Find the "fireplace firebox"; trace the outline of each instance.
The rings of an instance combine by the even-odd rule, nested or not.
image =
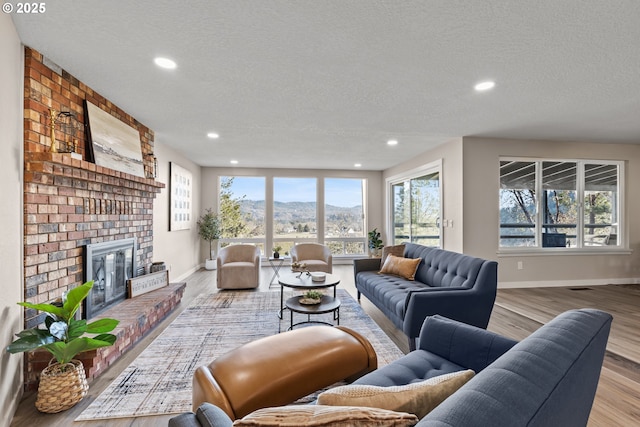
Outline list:
[[[89,319],[128,297],[127,281],[135,276],[136,268],[136,257],[137,247],[135,238],[130,238],[85,245],[84,250],[84,265],[85,281],[94,280],[94,286],[85,301],[83,318]]]

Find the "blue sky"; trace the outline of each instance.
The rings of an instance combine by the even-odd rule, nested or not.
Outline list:
[[[349,179],[327,178],[325,182],[325,202],[330,205],[345,207],[350,207],[362,205],[362,179]],[[317,182],[316,178],[276,178],[274,180],[274,197],[276,201],[285,202],[301,201],[306,202],[316,202],[316,188]],[[246,195],[246,200],[265,200],[265,177],[235,177],[232,188],[233,193],[239,196]]]

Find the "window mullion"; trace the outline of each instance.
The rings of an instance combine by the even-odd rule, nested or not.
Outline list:
[[[536,197],[535,201],[536,205],[536,214],[535,235],[536,247],[542,247],[542,225],[544,221],[544,211],[542,207],[543,197],[542,169],[542,161],[536,161],[535,164],[535,187]]]
[[[585,198],[585,176],[584,169],[585,163],[582,161],[576,161],[576,187],[577,207],[576,230],[576,239],[577,247],[581,248],[584,247],[584,224],[585,204],[584,206]]]

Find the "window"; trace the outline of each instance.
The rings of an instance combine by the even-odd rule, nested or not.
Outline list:
[[[620,245],[618,234],[621,225],[619,220],[621,209],[619,201],[622,162],[558,160],[543,160],[501,159],[500,164],[500,192],[499,197],[500,219],[500,247],[580,248],[598,246],[616,247]]]
[[[364,179],[326,178],[324,182],[324,222],[325,226],[324,237],[325,243],[334,255],[360,255],[365,253],[364,211],[363,209]]]
[[[265,177],[221,176],[220,181],[219,211],[221,220],[222,235],[221,244],[245,242],[243,243],[254,243],[259,246],[264,254],[266,216],[265,209]]]
[[[287,253],[295,243],[301,241],[317,241],[317,178],[283,178],[275,177],[273,181],[273,243],[282,247]]]
[[[268,176],[220,176],[219,210],[222,226],[222,237],[219,242],[223,246],[238,243],[252,243],[260,247],[263,255],[270,255],[272,247],[281,246],[281,253],[289,252],[294,244],[302,242],[318,242],[328,245],[334,256],[349,256],[365,254],[366,236],[364,223],[366,208],[364,201],[366,180],[361,178],[278,177]]]
[[[439,165],[431,167],[417,176],[391,180],[391,212],[393,236],[393,245],[408,241],[434,247],[441,247],[440,237],[441,233],[440,224],[441,207],[440,174]]]

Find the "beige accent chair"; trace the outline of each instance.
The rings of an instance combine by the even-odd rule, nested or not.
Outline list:
[[[305,263],[309,271],[320,271],[328,273],[332,273],[332,255],[328,247],[317,243],[302,243],[293,246],[290,252],[291,257],[293,262]]]
[[[242,289],[255,288],[259,287],[260,277],[260,249],[254,245],[246,244],[237,244],[222,248],[219,252],[217,260],[217,287],[220,289]]]

